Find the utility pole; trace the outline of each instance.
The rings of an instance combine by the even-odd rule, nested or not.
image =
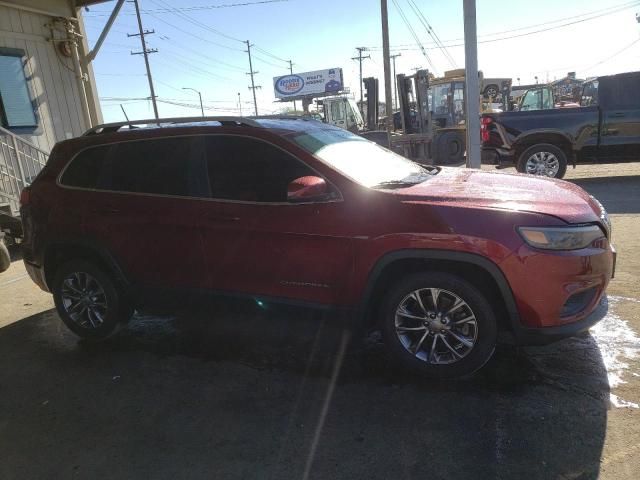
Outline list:
[[[363,84],[362,61],[364,59],[371,59],[370,55],[363,56],[361,52],[369,50],[365,47],[355,47],[358,52],[358,57],[352,57],[352,60],[359,60],[359,70],[360,92],[360,107],[361,113],[363,110]]]
[[[393,125],[393,112],[392,101],[391,78],[390,52],[389,39],[388,16],[387,0],[381,0],[381,17],[382,23],[383,57],[384,77],[385,85],[385,110],[387,119],[386,124],[388,135],[390,135]],[[391,143],[389,136],[389,144]]]
[[[288,60],[288,61],[290,68],[290,74],[293,75],[293,64],[292,60]],[[296,104],[296,102],[297,101],[293,100],[294,113],[297,109]]]
[[[138,2],[138,0],[133,0],[136,12],[139,31],[137,34],[127,34],[128,37],[136,36],[140,36],[142,47],[142,52],[131,52],[132,55],[137,55],[142,54],[144,58],[150,91],[154,114],[156,121],[159,117],[152,77],[149,63],[148,54],[157,52],[157,49],[147,49],[145,39],[145,35],[155,33],[154,29],[150,31],[143,29],[141,17]]]
[[[241,97],[241,93],[239,92],[237,93],[238,97],[238,104],[240,117],[242,117]]]
[[[251,45],[249,40],[246,41],[247,47],[247,54],[248,52],[250,70],[247,74],[251,76],[251,86],[248,88],[251,89],[253,94],[254,108],[255,116],[259,116],[258,115],[257,103],[255,90],[261,88],[261,86],[256,86],[254,83],[254,74],[260,73],[256,71],[253,71],[252,64],[252,60],[251,53],[250,49]]]
[[[465,70],[466,92],[465,97],[467,117],[466,122],[467,148],[467,168],[481,168],[480,122],[480,90],[478,70],[477,43],[476,12],[476,0],[463,0],[464,31],[465,51]]]
[[[401,53],[396,53],[398,54],[390,55],[390,57],[393,63],[393,83],[395,102],[394,108],[398,108],[398,97],[396,79],[397,79],[396,74],[396,63],[395,61],[397,57],[401,56]]]

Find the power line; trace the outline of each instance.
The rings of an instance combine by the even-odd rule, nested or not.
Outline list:
[[[162,53],[169,55],[173,59],[170,61],[174,61],[182,64],[188,67],[192,70],[208,76],[227,81],[234,82],[234,80],[228,77],[223,76],[200,67],[188,61],[183,57],[179,55],[172,52],[164,51]]]
[[[423,55],[429,64],[432,70],[437,73],[437,71],[434,66],[424,47],[420,41],[415,31],[408,20],[404,12],[401,7],[396,0],[392,0],[402,19],[405,24],[409,30],[420,49]]]
[[[631,4],[625,4],[626,6],[615,8],[604,13],[573,21],[525,33],[493,39],[478,40],[478,43],[489,43],[507,40],[545,32],[585,22],[620,12],[640,4],[640,1],[636,1]],[[558,23],[556,22],[548,22],[527,27],[523,27],[506,31],[483,35],[484,36],[493,36],[514,31],[518,31],[552,23]],[[410,44],[391,46],[392,49],[402,51],[421,50],[425,47],[419,48],[411,47]],[[459,43],[455,44],[443,45],[448,48],[464,46],[464,43]],[[569,18],[575,18],[590,14],[584,14],[575,16]],[[381,48],[376,46],[371,48],[377,50]],[[427,48],[425,49],[432,50],[440,47]],[[452,39],[447,42],[454,41],[463,39]]]
[[[222,32],[209,26],[182,12],[176,8],[167,3],[163,0],[149,0],[153,3],[157,5],[162,4],[166,6],[169,10],[185,20],[210,32],[236,42],[242,43],[242,40]]]
[[[173,13],[173,10],[178,10],[183,12],[190,11],[195,11],[219,9],[266,4],[287,2],[291,0],[259,0],[255,1],[247,2],[224,4],[182,7],[162,8],[151,10],[141,10],[142,13]],[[95,17],[110,16],[110,12],[98,10],[95,10],[96,13],[90,13],[83,15],[86,17]],[[131,15],[131,13],[126,13],[127,15]]]
[[[234,65],[225,62],[217,59],[215,59],[198,51],[167,37],[167,39],[160,37],[164,41],[170,41],[171,44],[176,46],[181,50],[187,51],[204,59],[213,64],[219,64],[231,69],[239,71],[244,71],[244,68]]]
[[[253,53],[253,58],[258,60],[264,63],[277,68],[280,69],[286,69],[287,67],[285,66],[276,64],[260,57]],[[254,45],[254,49],[258,49],[255,47]]]
[[[434,40],[435,44],[440,48],[444,56],[449,62],[453,68],[458,68],[455,61],[445,46],[444,46],[424,15],[417,6],[413,0],[407,0],[407,2],[418,18],[418,19],[422,24],[430,37]]]
[[[175,8],[168,4],[163,0],[149,0],[158,6],[159,3],[166,6],[179,16],[181,18],[205,30],[228,39],[241,43],[245,43],[245,41],[233,36],[229,35],[211,27],[199,21]],[[287,63],[287,61],[257,46],[253,45],[255,49],[277,60]]]
[[[640,41],[640,37],[616,52],[608,56],[604,59],[583,70],[583,71],[587,71],[592,69],[600,65],[609,61],[620,54],[627,50]]]
[[[254,46],[254,49],[274,59],[281,61],[285,63],[288,63],[289,61],[272,54],[269,52],[257,46]]]

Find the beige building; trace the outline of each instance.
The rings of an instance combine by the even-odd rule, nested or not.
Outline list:
[[[91,126],[103,122],[91,64],[93,54],[89,51],[81,15],[81,7],[104,2],[93,0],[0,0],[0,207],[15,212],[20,191],[42,167],[55,142],[80,135]]]

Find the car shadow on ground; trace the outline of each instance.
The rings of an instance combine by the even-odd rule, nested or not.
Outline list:
[[[640,202],[636,199],[640,198],[640,176],[636,175],[629,175],[631,176],[593,177],[569,180],[578,185],[597,198],[605,207],[608,213],[619,214],[627,214],[640,213]]]
[[[0,478],[258,478],[523,478],[597,478],[606,429],[609,392],[607,373],[597,346],[591,336],[542,348],[522,350],[502,347],[483,370],[469,379],[425,382],[390,365],[375,333],[345,346],[349,333],[330,316],[297,309],[285,309],[226,301],[176,316],[137,316],[125,330],[101,345],[78,342],[62,325],[54,311],[44,312],[0,329],[0,449]]]

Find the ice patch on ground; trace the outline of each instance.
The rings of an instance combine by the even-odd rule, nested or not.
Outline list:
[[[626,401],[613,394],[610,394],[610,401],[612,405],[613,406],[619,408],[631,408],[640,409],[640,405],[637,404],[637,403]]]
[[[616,312],[616,308],[620,301],[628,301],[623,297],[610,296],[609,300],[609,309],[607,314],[600,322],[590,329],[590,333],[595,340],[601,353],[602,359],[608,374],[609,386],[613,388],[626,382],[622,379],[623,374],[630,366],[627,360],[637,358],[640,354],[640,337],[632,330],[627,321],[621,318]]]
[[[600,322],[590,329],[590,333],[598,345],[604,365],[607,371],[609,385],[612,389],[627,382],[623,379],[623,375],[630,367],[628,360],[634,359],[640,356],[640,337],[632,330],[627,321],[621,318],[616,312],[616,308],[621,301],[627,301],[640,302],[634,299],[629,299],[625,297],[608,296],[609,306],[608,314]],[[612,405],[616,407],[639,408],[638,404],[621,399],[612,393],[610,399]]]

